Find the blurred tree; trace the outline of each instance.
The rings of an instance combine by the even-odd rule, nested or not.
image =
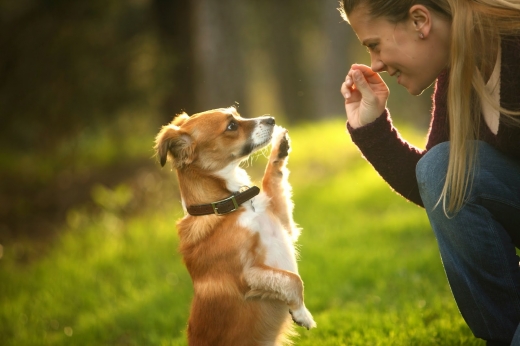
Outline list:
[[[195,55],[193,21],[193,0],[153,0],[152,4],[155,21],[159,30],[160,40],[164,54],[168,57],[165,62],[166,68],[166,74],[169,76],[164,98],[161,103],[161,109],[163,116],[163,122],[171,120],[172,116],[183,110],[191,114],[197,111],[196,100],[196,94],[194,78],[196,72],[194,67],[195,61]]]
[[[320,3],[308,1],[304,3],[298,0],[270,1],[261,2],[260,11],[263,20],[262,29],[266,31],[266,40],[263,44],[271,59],[280,100],[286,117],[291,123],[300,120],[307,120],[313,118],[316,113],[314,105],[315,99],[311,89],[311,81],[307,72],[309,67],[302,58],[305,54],[305,40],[310,28],[314,27],[316,23],[315,13]]]
[[[194,72],[197,94],[196,96],[198,111],[215,108],[231,106],[235,103],[243,104],[245,100],[245,87],[247,80],[245,73],[245,61],[248,45],[244,40],[243,31],[248,29],[247,24],[246,7],[250,5],[248,1],[228,0],[197,0],[192,2],[195,19],[193,30],[195,35],[194,56],[194,61],[196,68]]]
[[[319,21],[315,33],[313,42],[316,64],[312,78],[314,84],[313,93],[316,98],[316,112],[315,117],[320,118],[343,115],[344,111],[343,97],[340,93],[340,87],[344,80],[351,63],[355,60],[355,56],[361,48],[354,33],[350,28],[341,18],[337,9],[338,5],[338,0],[324,0],[316,15]]]
[[[339,87],[347,71],[347,61],[353,56],[347,49],[349,41],[358,41],[337,12],[337,0],[327,0],[322,2],[293,0],[278,1],[198,0],[193,2],[195,58],[197,105],[198,110],[226,106],[238,101],[245,114],[259,115],[263,113],[277,113],[291,123],[339,115],[344,112]]]

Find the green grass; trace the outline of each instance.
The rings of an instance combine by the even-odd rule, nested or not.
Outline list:
[[[319,328],[308,331],[298,327],[300,336],[294,340],[297,345],[484,345],[482,341],[474,338],[458,312],[446,281],[435,241],[424,211],[395,194],[360,155],[345,132],[343,119],[289,129],[293,148],[289,163],[295,203],[295,219],[303,229],[300,239],[300,273],[305,283],[305,297],[307,306],[314,316]],[[174,190],[158,188],[163,204],[143,207],[139,215],[127,216],[120,209],[132,197],[125,185],[112,190],[97,186],[93,194],[102,212],[91,214],[80,208],[72,210],[59,236],[43,249],[32,241],[17,240],[4,244],[0,264],[0,336],[2,345],[185,345],[185,330],[192,290],[191,281],[177,252],[178,240],[174,222],[182,215],[178,196]],[[252,177],[258,180],[265,158],[253,159]],[[406,137],[421,145],[421,137],[408,129]],[[149,146],[154,137],[143,138],[143,146]],[[35,252],[30,261],[23,261],[24,256]],[[165,179],[174,180],[176,176],[171,172]]]

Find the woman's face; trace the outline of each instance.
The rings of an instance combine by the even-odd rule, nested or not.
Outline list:
[[[383,17],[375,18],[370,17],[364,7],[356,8],[349,17],[349,22],[362,44],[366,46],[371,56],[371,69],[377,73],[385,71],[397,78],[397,82],[406,88],[411,95],[419,95],[434,82],[439,74],[449,64],[450,26],[448,21],[421,5],[412,7],[411,11],[416,7],[421,11],[416,13],[411,12],[409,18],[403,22],[395,24]]]

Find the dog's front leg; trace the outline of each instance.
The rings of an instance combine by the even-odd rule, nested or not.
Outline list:
[[[276,299],[281,300],[287,303],[293,319],[297,324],[308,329],[315,327],[316,325],[311,314],[304,305],[303,296],[303,283],[299,275],[288,271],[271,267],[264,265],[251,267],[245,274],[245,278],[251,290],[246,293],[245,298],[248,299],[258,298],[265,299]]]
[[[263,178],[262,184],[263,190],[270,198],[270,206],[271,210],[280,220],[283,226],[291,235],[295,239],[299,236],[299,231],[294,222],[292,217],[293,205],[291,198],[291,194],[292,190],[288,180],[289,171],[286,166],[290,149],[290,141],[287,130],[281,127],[277,126],[272,141],[272,147],[269,159]]]

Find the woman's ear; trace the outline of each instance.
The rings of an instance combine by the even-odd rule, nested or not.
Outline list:
[[[409,17],[413,26],[413,28],[417,33],[421,39],[427,38],[431,30],[432,22],[432,16],[431,12],[427,7],[423,5],[418,4],[412,6],[409,11]]]

